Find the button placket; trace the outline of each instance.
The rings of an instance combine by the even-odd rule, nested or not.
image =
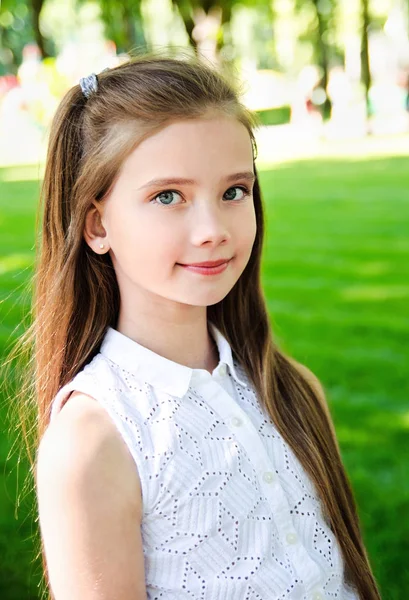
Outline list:
[[[312,560],[303,544],[294,531],[294,526],[289,504],[283,488],[280,484],[278,476],[272,469],[271,458],[267,452],[256,427],[252,421],[234,400],[218,383],[215,379],[209,376],[209,381],[204,384],[208,391],[208,402],[214,411],[218,413],[233,433],[237,443],[242,447],[249,457],[259,478],[260,484],[264,489],[266,498],[271,508],[272,516],[277,528],[278,533],[284,544],[288,544],[288,550],[295,565],[300,565],[296,570],[298,576],[303,577],[308,573],[308,579],[314,587],[320,580],[321,573],[317,564]],[[275,484],[270,483],[264,479],[264,473],[273,473]],[[272,478],[268,474],[267,479]],[[292,535],[287,539],[288,534]]]

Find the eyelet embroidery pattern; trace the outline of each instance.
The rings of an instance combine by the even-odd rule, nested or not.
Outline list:
[[[247,386],[239,384],[228,368],[225,388],[209,374],[209,383],[191,385],[182,399],[156,389],[128,369],[98,353],[75,378],[60,391],[54,402],[56,411],[71,390],[79,390],[92,395],[108,412],[129,448],[137,466],[142,488],[143,508],[142,532],[148,600],[312,600],[317,589],[325,600],[358,600],[358,596],[344,581],[343,563],[335,537],[325,521],[315,489],[295,456],[264,412],[239,365],[233,363],[239,377]],[[234,426],[223,417],[227,405],[240,418]],[[253,445],[262,443],[263,455],[254,454]]]

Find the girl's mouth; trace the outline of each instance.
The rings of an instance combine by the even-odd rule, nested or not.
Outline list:
[[[223,272],[227,267],[232,259],[230,259],[218,265],[214,266],[208,266],[186,265],[180,264],[178,265],[191,272],[200,274],[205,275],[215,275]]]

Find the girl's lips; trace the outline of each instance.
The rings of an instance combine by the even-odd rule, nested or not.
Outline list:
[[[224,258],[226,259],[220,259],[212,261],[206,261],[195,263],[184,264],[180,263],[183,266],[204,267],[215,267],[220,265],[232,259]]]
[[[189,271],[205,275],[213,275],[218,274],[224,271],[227,267],[231,260],[231,259],[216,266],[211,267],[192,265],[186,265],[180,264],[180,266]]]

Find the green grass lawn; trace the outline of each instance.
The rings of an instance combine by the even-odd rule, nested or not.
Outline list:
[[[368,550],[375,574],[380,584],[383,600],[407,600],[409,589],[409,377],[409,185],[407,156],[390,156],[365,158],[319,158],[273,165],[259,172],[266,209],[267,229],[263,267],[263,279],[276,338],[284,349],[313,370],[323,382],[334,419],[345,463],[355,492]],[[0,350],[3,354],[30,298],[21,295],[21,287],[31,274],[34,242],[34,214],[39,185],[36,168],[0,169],[0,297],[1,303]],[[32,523],[27,515],[33,501],[30,496],[23,498],[16,521],[17,474],[20,487],[25,467],[17,471],[15,454],[6,461],[13,438],[3,435],[0,444],[1,481],[0,488],[0,599],[5,600],[38,599],[39,564],[32,564]],[[3,431],[7,431],[7,408],[2,405],[0,416]]]

